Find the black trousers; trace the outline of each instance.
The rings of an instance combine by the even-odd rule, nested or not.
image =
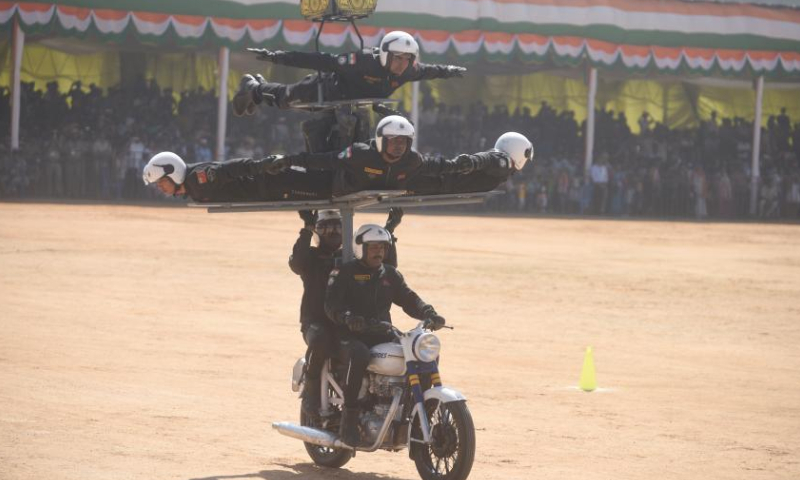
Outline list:
[[[320,80],[318,74],[309,74],[300,81],[292,84],[284,84],[268,82],[259,87],[260,94],[269,94],[275,97],[276,105],[280,108],[287,108],[291,102],[314,103],[318,101],[318,87]],[[323,96],[325,101],[342,100],[342,94],[331,79],[323,74],[322,84],[323,86]]]
[[[327,359],[332,357],[335,353],[336,349],[336,339],[333,327],[328,320],[321,322],[304,324],[301,329],[307,348],[305,356],[307,368],[306,375],[309,380],[319,380],[321,372]]]
[[[346,408],[357,407],[358,396],[370,359],[370,347],[379,344],[393,341],[393,337],[389,334],[364,336],[357,337],[352,334],[340,334],[337,354],[337,358],[342,365],[346,367],[344,378],[344,403]]]
[[[332,172],[320,171],[299,172],[292,169],[274,176],[267,174],[259,176],[259,196],[262,201],[297,200],[319,200],[332,198]]]

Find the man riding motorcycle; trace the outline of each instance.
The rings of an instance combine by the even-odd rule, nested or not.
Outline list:
[[[463,77],[466,68],[450,65],[433,65],[418,63],[419,47],[412,35],[401,31],[393,31],[383,37],[380,46],[367,53],[332,54],[319,52],[273,51],[263,49],[257,50],[259,59],[281,65],[318,70],[322,73],[310,74],[296,84],[267,83],[260,75],[244,75],[233,101],[233,111],[236,116],[253,114],[257,105],[263,103],[287,109],[293,102],[309,103],[318,101],[318,85],[322,84],[324,100],[329,101],[368,98],[387,98],[396,90],[407,82],[442,78]]]
[[[341,363],[348,366],[344,382],[344,407],[340,434],[344,443],[355,448],[360,440],[358,425],[358,396],[370,357],[369,348],[380,343],[390,342],[395,338],[384,330],[376,330],[382,322],[391,323],[390,307],[393,303],[399,305],[412,318],[429,321],[430,328],[439,329],[445,325],[445,319],[437,314],[433,307],[422,300],[406,283],[402,275],[393,267],[383,263],[392,239],[391,234],[379,225],[368,224],[358,228],[353,240],[356,259],[331,271],[325,301],[325,311],[337,327],[338,344],[338,356]]]
[[[310,200],[319,200],[331,198],[331,174],[327,172],[301,172],[287,169],[278,176],[266,174],[265,169],[272,164],[274,158],[256,159],[243,158],[219,162],[206,162],[187,165],[177,154],[170,152],[161,152],[150,159],[144,168],[142,176],[145,184],[154,184],[164,195],[189,197],[196,202],[243,202],[289,200],[305,199]]]
[[[426,158],[411,148],[415,132],[414,126],[402,116],[387,116],[377,124],[374,140],[368,144],[356,143],[340,152],[316,153],[301,153],[275,158],[272,166],[266,167],[266,171],[277,174],[287,171],[291,167],[301,167],[310,172],[319,171],[333,171],[332,194],[338,196],[364,190],[407,190],[409,184],[413,184],[412,179],[420,176],[437,178],[451,175],[455,177],[491,167],[491,162],[480,155],[473,156],[465,155],[452,160],[437,158]],[[417,184],[429,187],[427,193],[447,193],[443,190],[446,185],[440,180],[432,180],[423,184],[419,180]]]
[[[301,333],[307,346],[306,356],[306,381],[302,396],[302,410],[311,417],[318,415],[320,404],[320,375],[326,360],[334,354],[336,347],[335,326],[325,314],[324,301],[329,274],[334,267],[340,266],[342,234],[341,214],[335,210],[324,210],[317,212],[306,210],[299,212],[304,223],[289,259],[289,265],[292,271],[301,277],[304,286],[300,312]],[[401,221],[403,213],[401,208],[391,208],[384,228],[392,234]],[[396,239],[392,237],[392,242],[384,262],[395,267],[397,263]],[[315,233],[320,240],[317,246],[311,246],[311,239]]]

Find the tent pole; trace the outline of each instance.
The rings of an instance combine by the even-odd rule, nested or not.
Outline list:
[[[228,97],[229,56],[230,50],[226,46],[219,49],[218,64],[218,72],[219,76],[218,83],[219,90],[218,105],[218,111],[216,160],[221,161],[225,159],[225,149]]]
[[[590,68],[589,83],[589,89],[587,103],[587,113],[585,139],[585,153],[584,176],[584,182],[588,183],[590,179],[589,172],[593,162],[593,155],[595,124],[595,104],[597,85],[597,68]]]
[[[761,130],[762,110],[764,83],[764,75],[758,77],[756,84],[756,93],[755,116],[753,124],[752,159],[751,160],[751,177],[750,214],[754,216],[757,214],[758,193],[758,189],[760,177],[760,152]]]
[[[412,146],[416,149],[418,148],[420,135],[419,114],[419,82],[412,82],[411,115],[411,121],[415,128],[416,133],[414,137]]]
[[[20,122],[21,104],[21,66],[25,39],[25,35],[20,27],[18,18],[15,18],[13,29],[13,58],[12,97],[11,101],[12,105],[11,118],[11,151],[19,149]]]

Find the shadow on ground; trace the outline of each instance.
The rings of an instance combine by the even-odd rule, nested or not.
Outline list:
[[[320,467],[312,463],[299,463],[294,465],[284,464],[276,464],[279,466],[285,468],[285,470],[264,470],[253,473],[233,475],[216,475],[205,477],[188,479],[191,480],[244,480],[252,479],[275,480],[295,480],[302,479],[319,480],[335,478],[345,480],[408,480],[396,477],[370,472],[354,472],[350,471],[345,468],[339,469],[333,469]]]

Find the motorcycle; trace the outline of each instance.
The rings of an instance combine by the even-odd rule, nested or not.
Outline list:
[[[464,397],[459,391],[443,386],[438,368],[439,355],[441,344],[438,337],[428,331],[426,322],[420,322],[406,333],[387,323],[380,324],[395,336],[396,342],[379,344],[371,348],[369,365],[359,395],[359,425],[362,441],[354,450],[342,442],[338,434],[344,402],[342,381],[347,371],[328,359],[320,377],[321,408],[319,417],[311,417],[301,410],[300,425],[284,422],[275,422],[272,427],[280,433],[303,441],[310,457],[317,465],[334,468],[342,467],[354,456],[356,451],[373,452],[379,449],[395,452],[406,448],[422,480],[466,480],[473,465],[475,450],[475,433],[473,421]],[[305,385],[305,359],[301,358],[295,365],[292,378],[292,390],[299,393]]]

